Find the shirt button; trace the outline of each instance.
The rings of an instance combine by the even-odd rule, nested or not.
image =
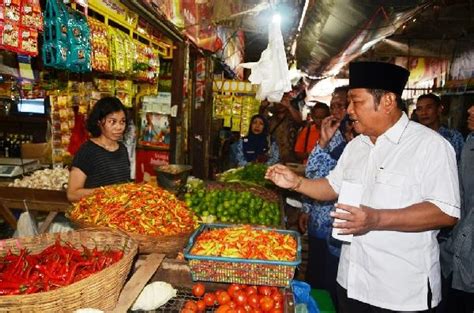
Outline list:
[[[465,238],[466,236],[465,232],[464,234],[463,232],[462,237]]]

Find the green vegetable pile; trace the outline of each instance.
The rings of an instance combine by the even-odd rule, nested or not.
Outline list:
[[[231,169],[219,175],[218,181],[227,182],[237,182],[246,184],[267,187],[274,185],[270,181],[265,179],[264,177],[268,167],[267,165],[259,163],[250,163],[246,165],[246,166],[234,169]]]

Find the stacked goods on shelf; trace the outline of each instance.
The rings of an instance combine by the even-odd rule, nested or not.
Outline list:
[[[68,213],[69,218],[75,223],[81,226],[95,225],[118,229],[126,232],[140,243],[140,252],[159,251],[173,253],[181,250],[190,234],[197,226],[196,217],[185,205],[172,194],[160,188],[145,184],[125,184],[108,186],[97,189],[92,195],[82,198]],[[160,246],[160,241],[169,240],[170,246]]]
[[[0,274],[2,278],[2,291],[4,295],[0,296],[0,312],[45,312],[60,311],[71,312],[79,308],[90,307],[106,311],[114,308],[126,279],[137,251],[137,244],[127,236],[119,232],[100,229],[88,229],[75,232],[68,232],[59,234],[43,234],[38,236],[17,238],[2,241],[2,245]],[[15,281],[7,283],[8,277],[12,277]],[[10,265],[15,261],[13,272]]]
[[[0,48],[26,55],[36,56],[38,53],[38,45],[37,41],[38,37],[38,32],[43,29],[43,20],[39,0],[1,0],[0,5]]]
[[[301,261],[301,244],[299,234],[294,231],[270,229],[262,227],[240,226],[233,226],[218,224],[203,224],[191,237],[185,251],[185,257],[189,263],[193,280],[276,286],[289,286],[294,274],[296,267]]]
[[[70,156],[66,149],[70,143],[71,131],[74,126],[74,112],[70,103],[68,100],[68,96],[64,95],[59,95],[57,96],[50,96],[52,125],[51,129],[52,135],[52,151],[53,155],[52,158],[53,164],[57,164],[68,163],[70,160]]]

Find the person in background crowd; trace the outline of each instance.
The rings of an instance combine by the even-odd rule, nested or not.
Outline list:
[[[332,227],[332,219],[329,214],[334,208],[335,201],[322,202],[306,199],[303,203],[303,212],[299,217],[299,228],[303,233],[308,230],[308,240],[309,244],[308,255],[308,263],[305,279],[313,288],[328,290],[337,308],[336,291],[336,279],[340,253],[341,242],[331,237]],[[335,88],[331,102],[331,115],[322,121],[320,141],[311,152],[305,172],[305,177],[312,179],[325,177],[335,166],[339,157],[345,146],[352,138],[352,122],[346,118],[347,98],[348,86]],[[341,128],[342,122],[346,123],[345,127]],[[343,132],[351,135],[344,136]]]
[[[133,181],[136,175],[136,155],[137,133],[137,128],[135,125],[134,118],[135,114],[133,109],[127,109],[126,113],[128,117],[128,127],[125,132],[123,138],[123,142],[127,149],[129,159],[130,163],[130,176]]]
[[[283,97],[279,103],[270,104],[266,101],[262,102],[260,109],[261,114],[265,116],[269,116],[269,135],[276,139],[280,154],[280,161],[285,163],[288,162],[295,162],[296,158],[294,153],[294,149],[297,133],[299,128],[302,123],[302,115],[297,104],[293,100],[289,92],[283,95]]]
[[[455,226],[451,235],[446,242],[441,245],[441,263],[444,280],[443,281],[443,296],[447,296],[444,302],[445,306],[440,312],[445,313],[470,313],[474,312],[474,192],[474,104],[468,109],[468,128],[471,132],[467,138],[461,154],[461,160],[459,168],[461,193],[462,197],[461,216],[459,223]]]
[[[338,203],[336,207],[346,212],[331,212],[332,217],[341,220],[333,223],[339,234],[353,234],[351,244],[342,244],[337,280],[339,313],[420,311],[425,312],[437,306],[441,297],[439,251],[436,235],[438,228],[455,224],[460,212],[459,188],[455,155],[452,146],[438,134],[417,123],[411,122],[402,110],[401,95],[410,73],[405,69],[389,63],[373,62],[358,62],[349,64],[349,78],[350,84],[348,113],[354,124],[355,131],[360,134],[347,145],[336,166],[326,177],[313,180],[299,177],[285,166],[277,164],[267,170],[266,177],[281,187],[291,189],[321,201],[334,201],[339,195],[342,186],[349,188],[355,184],[361,186],[361,199],[359,207]]]
[[[410,119],[410,120],[415,122],[419,122],[419,120],[417,114],[416,109],[414,109],[411,114]]]
[[[301,129],[298,135],[295,146],[295,153],[298,160],[306,163],[309,154],[313,149],[320,136],[320,132],[322,120],[327,117],[330,113],[329,108],[325,103],[317,102],[310,109],[310,114],[311,119],[305,127]]]
[[[439,97],[434,94],[430,93],[429,94],[425,94],[418,97],[416,105],[416,115],[418,119],[418,122],[425,126],[430,128],[437,132],[450,142],[454,149],[456,153],[456,158],[459,162],[460,155],[463,147],[464,139],[462,135],[459,131],[452,129],[446,127],[441,124],[441,115],[443,110],[443,106]]]
[[[92,194],[97,187],[121,183],[125,183],[130,181],[130,163],[127,150],[124,144],[120,142],[127,127],[126,109],[118,98],[112,97],[107,97],[99,100],[94,106],[89,115],[87,122],[87,129],[91,133],[92,137],[82,145],[74,157],[68,183],[67,196],[70,201],[78,201],[83,197]]]
[[[265,163],[269,165],[276,164],[279,159],[279,151],[276,143],[268,133],[268,124],[265,118],[258,114],[251,118],[249,130],[247,136],[239,140],[236,147],[236,158],[238,166],[244,166],[249,162]]]

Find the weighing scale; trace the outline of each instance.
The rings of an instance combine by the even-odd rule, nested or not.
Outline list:
[[[32,159],[10,158],[0,158],[0,177],[13,178],[27,173],[32,172],[40,168],[40,164],[38,159]]]

